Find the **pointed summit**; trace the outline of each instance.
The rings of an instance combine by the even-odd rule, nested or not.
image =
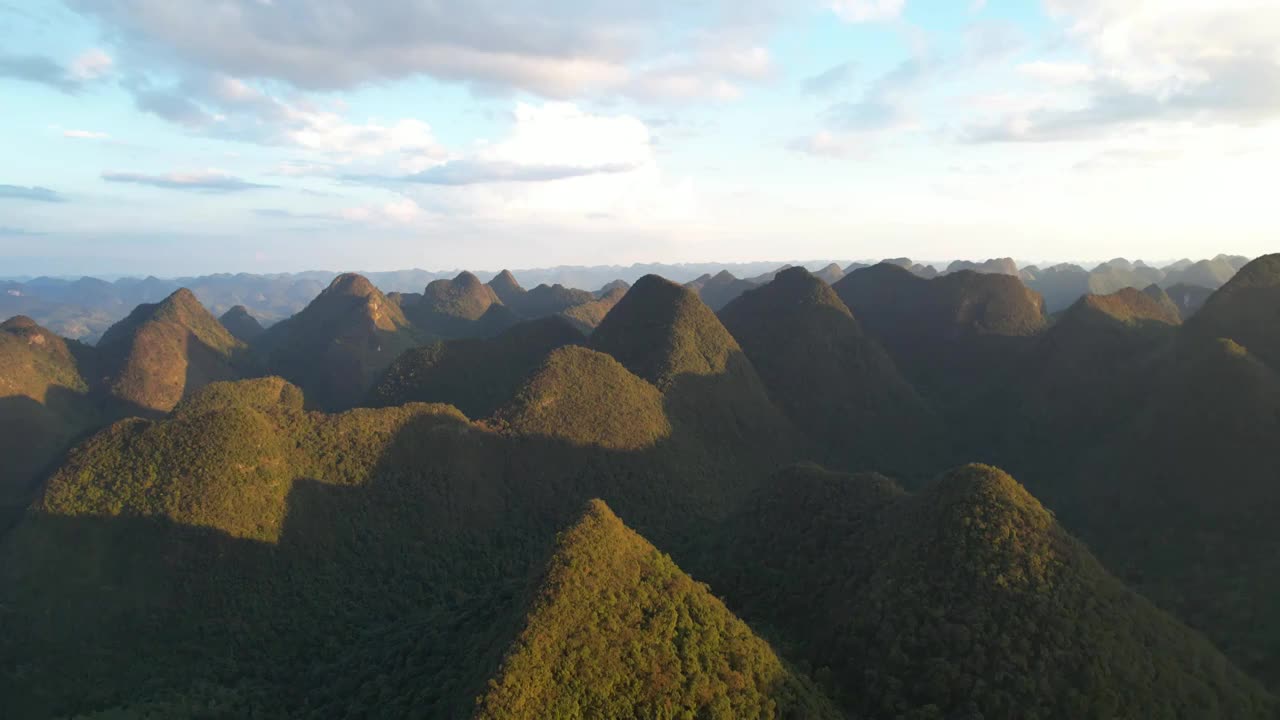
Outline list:
[[[591,335],[591,347],[611,355],[633,373],[655,385],[664,394],[667,413],[681,441],[700,443],[700,451],[736,452],[735,461],[751,462],[747,454],[760,453],[759,462],[789,455],[796,438],[795,428],[770,400],[759,376],[740,346],[712,311],[691,290],[652,274],[640,278]]]
[[[624,525],[601,500],[592,500],[577,523],[561,535],[523,629],[478,705],[477,720],[540,717],[761,717],[836,718],[840,715],[810,681],[790,671],[771,649],[702,585],[692,580],[665,555]]]
[[[740,344],[762,378],[772,398],[796,424],[825,446],[837,449],[841,466],[907,472],[918,458],[929,455],[925,448],[938,431],[938,422],[877,342],[867,335],[830,286],[800,266],[780,272],[771,283],[745,293],[722,310],[719,317]]]
[[[714,311],[718,311],[746,291],[757,286],[754,282],[739,279],[727,270],[722,270],[714,276],[704,275],[686,285],[690,289],[697,293],[704,303]]]
[[[262,356],[269,372],[279,375],[302,388],[310,405],[325,409],[347,409],[362,400],[373,382],[401,352],[418,344],[419,338],[401,310],[366,279],[353,273],[338,277],[304,309],[292,317],[273,326],[259,336],[254,345]]]
[[[518,304],[520,299],[526,292],[509,270],[504,269],[487,284],[503,303],[513,307]]]
[[[244,305],[236,305],[222,315],[219,319],[222,325],[238,339],[244,342],[249,343],[264,332],[262,325],[252,316]]]
[[[159,303],[139,305],[130,315],[107,330],[97,346],[107,375],[106,382],[111,395],[140,409],[168,412],[185,395],[211,382],[234,379],[240,376],[239,363],[246,347],[209,313],[190,290],[182,287]]]
[[[815,277],[828,284],[832,284],[836,282],[844,276],[844,270],[837,263],[830,263],[829,265],[813,273]]]

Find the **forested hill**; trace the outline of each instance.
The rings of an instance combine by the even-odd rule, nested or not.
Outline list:
[[[8,718],[641,717],[794,718],[1277,718],[1280,662],[1280,254],[1242,264],[1229,257],[1163,269],[1118,260],[1103,264],[1069,305],[1056,307],[1045,278],[1065,282],[1069,268],[1030,271],[1000,259],[935,268],[910,261],[805,267],[671,279],[649,274],[590,290],[457,272],[392,292],[358,273],[328,277],[290,314],[206,304],[196,290],[174,289],[125,311],[94,346],[66,338],[33,317],[13,316],[0,332],[0,692]],[[1184,302],[1192,278],[1223,278],[1197,311]]]

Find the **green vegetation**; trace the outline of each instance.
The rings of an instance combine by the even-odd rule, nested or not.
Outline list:
[[[538,367],[552,350],[561,346],[586,342],[584,336],[562,318],[550,317],[520,323],[491,339],[470,338],[436,342],[406,351],[395,360],[371,391],[369,404],[379,407],[393,406],[411,402],[440,402],[454,405],[473,418],[488,417],[512,398],[530,373]]]
[[[281,376],[301,387],[312,406],[331,410],[349,408],[362,401],[373,384],[402,352],[420,344],[422,335],[411,325],[398,305],[389,301],[366,278],[347,273],[338,277],[310,304],[296,315],[273,326],[258,338],[253,347],[267,371]]]
[[[1195,336],[1203,339],[1228,338],[1244,346],[1251,353],[1280,373],[1280,333],[1277,329],[1277,323],[1280,319],[1280,253],[1259,257],[1244,267],[1225,285],[1211,296],[1189,324],[1188,328]]]
[[[0,467],[10,514],[34,500],[13,526],[0,525],[0,693],[12,717],[834,717],[901,718],[1277,717],[1277,700],[1246,674],[1280,688],[1280,538],[1275,520],[1280,462],[1280,256],[1267,256],[1246,267],[1183,325],[1181,300],[1156,286],[1082,298],[1046,322],[1039,298],[1012,276],[963,271],[927,279],[895,265],[851,269],[832,289],[800,267],[771,274],[716,314],[691,290],[651,276],[595,299],[542,286],[554,315],[516,324],[525,291],[501,274],[473,306],[475,280],[461,277],[429,293],[465,337],[437,342],[411,321],[425,296],[384,297],[362,276],[342,275],[301,313],[256,337],[252,356],[186,292],[138,309],[96,348],[64,341],[23,317],[0,324]],[[848,475],[794,462],[817,458],[834,467],[892,471]],[[958,457],[992,463],[956,469],[920,487]],[[623,526],[604,501],[672,559]],[[269,370],[285,376],[209,382]],[[1015,471],[1039,500],[993,464]],[[363,401],[379,407],[327,413]]]
[[[1009,476],[993,467],[971,465],[952,471],[915,495],[906,495],[879,476],[842,476],[803,466],[781,474],[754,504],[727,525],[721,544],[723,576],[708,576],[741,615],[796,642],[802,657],[830,681],[849,710],[866,717],[943,718],[1269,717],[1277,708],[1275,700],[1226,661],[1207,641],[1161,612],[1108,575],[1084,547],[1060,529],[1050,514]]]
[[[180,289],[160,303],[139,305],[127,318],[109,328],[97,346],[105,374],[109,377],[107,391],[113,396],[142,410],[169,411],[187,394],[212,382],[234,379],[241,375],[245,345],[234,337],[199,302],[189,290]]]
[[[429,335],[442,338],[482,337],[496,334],[519,320],[514,312],[507,308],[491,288],[481,283],[475,275],[464,271],[452,280],[435,280],[428,285],[421,297],[403,307],[405,313],[415,326]]]
[[[783,270],[768,284],[745,293],[722,310],[720,316],[762,377],[774,402],[802,429],[831,452],[828,459],[848,468],[871,469],[898,473],[924,470],[917,461],[936,458],[937,452],[922,452],[922,447],[937,442],[940,423],[902,376],[882,348],[862,331],[861,326],[827,284],[800,267]]]
[[[725,718],[838,718],[839,714],[810,682],[788,670],[775,654],[702,585],[689,578],[671,560],[623,524],[602,501],[591,501],[584,516],[561,537],[525,626],[480,705],[476,718]]]
[[[618,302],[628,293],[628,287],[614,287],[596,299],[566,309],[559,314],[584,333],[590,333],[599,325]]]
[[[0,464],[0,534],[4,531],[30,499],[34,482],[75,438],[100,421],[96,406],[90,397],[89,379],[95,375],[90,349],[73,341],[65,341],[27,318],[19,315],[0,324],[0,457],[5,458]]]
[[[554,350],[516,395],[512,404],[499,412],[497,418],[498,425],[520,434],[559,438],[579,446],[596,446],[619,450],[637,450],[653,446],[671,434],[671,427],[664,413],[662,395],[652,385],[634,375],[610,356],[582,347],[570,346]]]
[[[638,280],[591,336],[590,347],[613,356],[631,372],[655,385],[663,394],[667,415],[675,429],[676,442],[688,441],[711,450],[714,455],[747,455],[775,460],[793,456],[798,439],[796,431],[769,398],[760,377],[736,341],[711,310],[690,290],[650,274]]]

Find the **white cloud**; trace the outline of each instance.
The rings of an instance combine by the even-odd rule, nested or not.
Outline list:
[[[108,133],[100,132],[70,129],[72,130],[66,130],[62,133],[64,137],[78,139],[107,139],[111,137]]]
[[[1048,105],[1018,117],[1004,117],[969,129],[969,138],[980,140],[1079,140],[1126,133],[1138,128],[1177,124],[1247,127],[1280,120],[1280,56],[1275,39],[1280,36],[1280,5],[1272,0],[1055,0],[1047,0],[1051,15],[1066,25],[1067,36],[1087,58],[1086,68],[1041,64],[1023,69],[1033,75],[1076,83],[1086,94],[1084,101]]]
[[[527,91],[546,98],[567,99],[605,95],[627,95],[644,100],[735,97],[738,83],[754,76],[762,49],[782,14],[795,11],[782,0],[653,0],[643,3],[572,0],[511,0],[499,3],[453,0],[405,3],[398,0],[311,0],[307,2],[233,2],[209,4],[203,0],[68,0],[73,7],[102,21],[134,55],[237,77],[279,80],[307,90],[333,90],[421,75],[463,83],[483,91]],[[672,50],[672,37],[690,38],[683,48]]]
[[[861,23],[891,20],[899,17],[905,8],[906,0],[834,0],[829,5],[830,9],[842,19],[852,23]]]

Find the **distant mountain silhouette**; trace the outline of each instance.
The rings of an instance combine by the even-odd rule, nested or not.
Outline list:
[[[727,271],[722,271],[714,275],[704,275],[685,285],[698,295],[708,307],[715,311],[719,310],[746,291],[755,288],[757,284],[747,280],[740,280]]]
[[[997,258],[979,262],[959,260],[951,262],[946,269],[947,273],[957,272],[961,270],[969,270],[981,273],[992,273],[1019,276],[1019,269],[1013,258]]]

